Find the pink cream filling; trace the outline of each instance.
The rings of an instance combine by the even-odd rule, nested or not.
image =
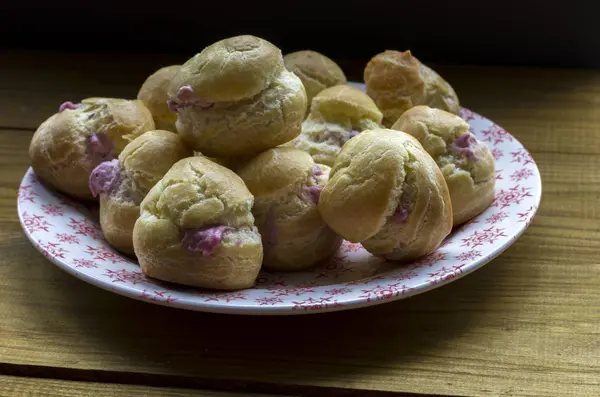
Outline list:
[[[468,159],[473,160],[477,160],[473,152],[473,147],[477,145],[477,139],[470,133],[462,135],[454,140],[452,144],[452,149],[457,152],[465,155]]]
[[[214,103],[200,99],[193,100],[194,91],[192,87],[187,85],[181,87],[178,91],[177,95],[177,99],[169,99],[167,102],[169,110],[176,112],[186,108],[198,108],[203,109],[210,108]]]
[[[94,197],[100,194],[109,194],[114,189],[115,189],[118,183],[120,174],[119,168],[120,168],[118,159],[113,159],[113,160],[100,163],[92,172],[89,179],[89,187]]]
[[[71,109],[71,110],[79,108],[82,105],[80,104],[75,104],[69,101],[67,101],[60,105],[59,109],[59,113],[65,110],[66,109]]]
[[[192,252],[198,252],[205,256],[211,256],[216,248],[221,244],[224,232],[232,228],[225,226],[212,226],[212,227],[189,229],[184,232],[184,236],[182,242],[187,249]]]
[[[112,150],[113,152],[114,146],[112,140],[104,134],[98,134],[94,133],[89,137],[87,141],[88,149],[92,154],[97,155],[101,158],[104,159],[113,157]]]

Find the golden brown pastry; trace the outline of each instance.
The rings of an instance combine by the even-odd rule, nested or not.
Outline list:
[[[279,147],[265,151],[247,163],[237,171],[255,198],[253,210],[257,226],[262,236],[264,251],[263,265],[269,269],[286,271],[307,269],[334,255],[342,241],[322,220],[317,209],[320,193],[328,178],[329,167],[315,163],[308,153],[296,149]]]
[[[383,114],[383,125],[389,127],[407,110],[414,106],[421,105],[426,105],[458,114],[460,109],[458,98],[453,88],[433,70],[420,62],[410,51],[403,52],[388,50],[377,55],[370,60],[364,71],[364,79],[367,88],[367,92],[373,99]]]
[[[391,128],[410,134],[419,140],[423,147],[434,159],[442,171],[448,186],[453,208],[453,225],[458,225],[467,221],[484,211],[493,202],[496,176],[494,158],[486,144],[478,140],[474,135],[469,132],[469,124],[458,116],[445,111],[424,106],[417,106],[406,111]]]
[[[350,139],[364,130],[378,128],[383,116],[371,98],[361,90],[348,85],[339,85],[324,90],[314,97],[309,115],[302,125],[302,132],[296,139],[284,145],[308,152],[317,163],[332,166],[343,145]]]
[[[175,125],[177,114],[169,109],[167,102],[169,100],[167,91],[170,83],[177,72],[181,69],[181,65],[172,65],[161,68],[148,77],[142,85],[138,93],[137,97],[151,112],[157,129],[177,132]]]
[[[272,44],[257,37],[247,35],[230,38],[214,43],[186,62],[174,78],[169,88],[170,108],[178,113],[177,128],[182,137],[193,149],[211,157],[225,157],[250,156],[292,140],[299,134],[307,106],[306,93],[301,81],[284,67],[281,51]]]
[[[140,101],[108,98],[87,98],[76,104],[67,101],[61,105],[58,113],[52,116],[41,124],[35,133],[30,144],[29,153],[31,164],[38,177],[46,183],[60,192],[82,199],[92,199],[93,197],[88,187],[90,173],[99,163],[112,159],[122,151],[126,144],[145,132],[154,129],[154,122],[150,113]]]
[[[261,267],[263,252],[260,234],[254,224],[254,218],[251,211],[254,199],[242,180],[232,171],[201,156],[195,156],[178,161],[150,191],[141,204],[141,215],[135,224],[133,236],[135,253],[143,272],[147,275],[161,280],[205,288],[231,290],[248,288],[253,285]]]
[[[186,147],[179,136],[169,131],[155,130],[143,134],[129,143],[116,159],[99,164],[90,174],[89,184],[92,195],[100,197],[100,224],[105,238],[110,245],[129,255],[134,253],[132,235],[135,222],[139,216],[141,202],[150,190],[166,173],[177,161],[192,155],[192,151]]]
[[[372,254],[393,260],[410,260],[432,252],[450,232],[452,227],[452,209],[447,186],[441,173],[435,162],[423,149],[417,140],[408,134],[388,129],[367,130],[351,140],[344,146],[331,171],[329,180],[321,194],[318,209],[326,223],[343,238],[352,242],[360,242]]]
[[[286,54],[283,58],[285,67],[299,77],[305,87],[308,101],[309,108],[313,98],[320,92],[329,87],[348,83],[346,77],[343,71],[334,61],[322,54],[315,51],[305,50]]]

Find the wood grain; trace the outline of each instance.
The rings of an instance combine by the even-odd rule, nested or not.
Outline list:
[[[501,256],[471,275],[436,290],[406,300],[361,310],[299,317],[246,317],[198,313],[150,305],[108,293],[74,278],[52,265],[27,242],[16,219],[16,189],[28,162],[26,155],[31,130],[0,128],[0,371],[30,366],[62,369],[61,376],[68,377],[70,372],[103,371],[118,379],[119,374],[155,375],[178,382],[193,381],[196,387],[246,386],[248,390],[319,395],[345,390],[380,391],[467,396],[599,396],[600,392],[600,178],[600,72],[581,71],[473,68],[441,68],[454,84],[464,104],[489,117],[512,132],[533,153],[543,177],[542,208],[525,234]],[[19,79],[23,80],[23,98],[36,98],[47,107],[61,95],[70,98],[83,91],[92,93],[103,79],[121,79],[122,92],[136,90],[137,82],[127,83],[125,77],[106,76],[100,68],[81,73],[76,87],[46,58],[45,76],[54,73],[61,84],[49,83],[50,94],[6,69],[0,75],[0,116],[8,113],[3,89]],[[5,127],[31,128],[41,111],[30,118],[13,117]],[[44,77],[30,67],[31,81],[44,81]]]
[[[191,396],[204,397],[266,397],[266,395],[256,394],[225,392],[192,389],[152,387],[135,385],[128,385],[92,382],[79,382],[49,379],[29,378],[0,375],[0,397],[66,397],[70,396],[77,397],[83,397],[87,396],[94,397],[133,396],[154,397],[187,397]],[[278,396],[268,395],[272,397]]]

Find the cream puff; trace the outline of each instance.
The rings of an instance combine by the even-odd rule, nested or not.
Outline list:
[[[293,147],[308,152],[317,163],[332,166],[343,145],[350,139],[364,130],[378,128],[382,120],[382,114],[369,96],[359,89],[348,85],[339,85],[334,87],[326,88],[314,97],[308,117],[302,124],[302,132],[295,140],[284,145]]]
[[[496,177],[494,158],[486,144],[478,140],[474,135],[469,132],[469,124],[458,116],[448,112],[426,106],[417,106],[405,112],[391,128],[414,136],[434,159],[442,171],[448,186],[453,209],[453,225],[458,225],[471,219],[485,210],[493,202]]]
[[[329,87],[346,84],[347,80],[343,71],[334,61],[322,54],[315,51],[305,50],[286,54],[283,58],[284,64],[286,68],[300,78],[305,88],[308,102],[308,107],[310,107],[313,98],[320,92]]]
[[[425,255],[435,250],[452,229],[452,208],[447,185],[439,168],[415,138],[402,132],[386,129],[376,129],[362,132],[343,147],[330,173],[330,178],[321,193],[318,209],[326,223],[338,234],[351,242],[361,242],[365,249],[373,254],[387,259],[406,261]]]
[[[383,124],[388,128],[407,110],[414,106],[421,105],[426,105],[458,114],[460,109],[458,98],[453,88],[437,73],[422,63],[408,51],[402,52],[388,50],[382,53],[378,54],[369,61],[364,71],[364,80],[366,84],[368,95],[372,97],[383,114]]]
[[[145,80],[138,93],[137,97],[150,111],[153,117],[157,129],[177,132],[175,125],[177,114],[169,109],[167,101],[168,97],[167,90],[172,79],[181,68],[181,65],[172,65],[161,68],[156,71]]]
[[[291,140],[299,134],[307,106],[306,92],[299,78],[284,67],[281,51],[271,43],[254,36],[245,35],[230,38],[214,43],[186,62],[175,76],[169,87],[169,107],[178,114],[176,124],[177,130],[190,147],[210,157],[248,157]]]
[[[239,176],[232,171],[202,156],[194,156],[178,161],[150,191],[141,203],[141,214],[135,225],[133,234],[134,250],[142,270],[147,276],[166,281],[204,288],[230,290],[248,288],[253,285],[261,267],[263,251],[260,233],[254,224],[252,209],[254,198]]]
[[[257,226],[262,236],[264,251],[263,267],[274,270],[291,271],[309,268],[330,257],[335,253],[341,244],[341,240],[323,221],[317,210],[320,193],[328,178],[329,167],[315,163],[308,153],[295,149],[280,147],[265,151],[236,170],[255,198],[253,212]]]
[[[90,173],[101,162],[113,159],[122,151],[126,144],[145,132],[154,129],[154,122],[151,114],[140,101],[108,98],[87,98],[78,103],[66,102],[60,106],[59,111],[41,124],[32,138],[29,149],[29,155],[32,167],[40,179],[58,191],[80,199],[92,199],[93,197],[88,187]]]
[[[148,192],[166,173],[176,162],[184,158],[192,156],[192,150],[186,147],[178,135],[168,131],[160,130],[154,130],[143,134],[129,143],[116,159],[101,163],[92,171],[89,181],[90,190],[94,196],[100,196],[100,223],[105,239],[110,245],[127,254],[133,254],[133,229],[140,212],[140,204]]]

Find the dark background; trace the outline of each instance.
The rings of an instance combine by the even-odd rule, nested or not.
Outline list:
[[[272,3],[252,1],[164,1],[156,5],[122,1],[87,2],[83,1],[50,1],[43,5],[11,0],[0,3],[0,48],[5,49],[60,50],[65,51],[148,52],[180,54],[186,57],[200,51],[204,46],[228,36],[246,33],[258,35],[274,43],[285,52],[309,48],[322,52],[335,59],[355,59],[364,60],[385,49],[411,49],[415,55],[426,62],[458,64],[485,64],[554,67],[600,67],[600,1],[474,1],[400,1],[389,0],[276,2]]]

